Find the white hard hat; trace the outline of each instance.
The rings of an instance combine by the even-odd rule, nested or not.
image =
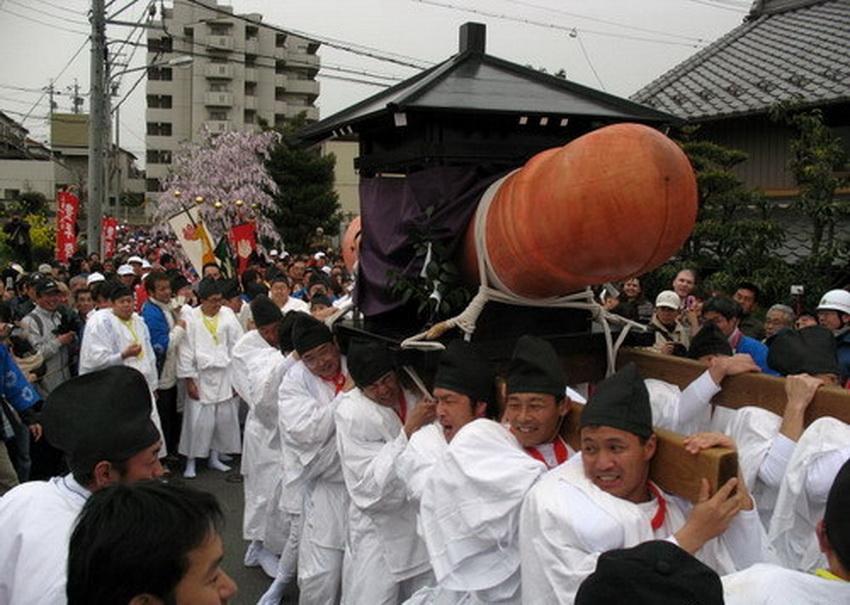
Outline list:
[[[850,314],[850,292],[843,289],[837,289],[826,292],[821,299],[816,310],[832,310],[847,314]]]

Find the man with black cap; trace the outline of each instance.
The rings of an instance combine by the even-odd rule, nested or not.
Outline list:
[[[278,347],[278,326],[282,318],[279,308],[264,295],[259,295],[249,305],[257,327],[245,333],[233,346],[233,384],[236,391],[249,408],[245,423],[241,464],[244,493],[243,538],[250,543],[244,559],[245,566],[260,566],[273,578],[276,574],[278,561],[275,553],[263,545],[266,532],[266,520],[275,511],[269,506],[276,478],[282,466],[278,425],[277,396],[281,380],[293,362],[280,355]]]
[[[61,604],[65,602],[67,545],[76,518],[90,494],[113,483],[155,479],[163,474],[158,455],[162,443],[159,432],[151,419],[151,403],[149,389],[144,377],[136,370],[122,366],[116,366],[75,378],[64,383],[52,392],[45,404],[42,419],[45,437],[66,455],[71,474],[44,482],[29,482],[14,488],[0,500],[0,604],[15,605]]]
[[[462,340],[453,340],[440,357],[434,381],[433,397],[436,402],[436,422],[426,425],[412,435],[397,461],[399,476],[403,479],[410,497],[419,501],[434,464],[443,454],[454,436],[463,426],[477,418],[495,418],[496,391],[494,371],[490,364],[480,355],[473,345]]]
[[[708,481],[703,480],[699,502],[693,507],[686,501],[662,492],[649,478],[649,468],[656,446],[648,391],[634,364],[630,364],[601,382],[583,411],[581,419],[581,454],[547,474],[531,489],[523,506],[520,524],[523,601],[529,603],[572,603],[579,585],[593,571],[600,553],[611,549],[629,547],[654,539],[671,539],[721,574],[741,569],[763,559],[763,530],[745,485],[737,479],[731,479],[710,496]]]
[[[35,300],[36,304],[33,310],[21,320],[21,325],[33,346],[45,361],[46,370],[44,375],[37,385],[43,396],[47,396],[55,388],[70,378],[70,345],[74,342],[76,335],[73,329],[63,326],[62,315],[59,311],[62,296],[58,284],[51,278],[43,278],[34,281]]]
[[[850,520],[847,515],[850,510],[850,462],[848,460],[837,474],[829,492],[823,518],[818,523],[815,530],[819,548],[826,561],[826,566],[807,573],[774,565],[760,564],[734,574],[722,577],[726,605],[783,605],[787,603],[798,605],[812,605],[850,603]]]
[[[230,469],[220,458],[220,454],[237,453],[241,451],[238,411],[238,399],[233,390],[232,349],[243,333],[236,317],[230,309],[222,306],[223,299],[219,280],[204,278],[198,286],[199,307],[192,310],[187,319],[186,335],[178,350],[177,376],[185,380],[187,396],[183,416],[183,423],[178,451],[188,458],[183,477],[192,478],[196,476],[196,458],[208,458],[209,468],[224,472]]]
[[[292,329],[292,341],[300,359],[286,374],[280,386],[278,401],[279,423],[286,478],[285,489],[304,490],[303,532],[300,543],[298,566],[298,581],[301,604],[321,603],[332,605],[339,602],[346,537],[346,519],[349,502],[342,475],[335,434],[334,411],[345,386],[353,382],[347,374],[346,364],[327,326],[306,314],[297,318]]]
[[[309,306],[305,301],[291,296],[291,279],[283,273],[275,272],[269,279],[269,296],[280,308],[283,313],[287,313],[291,311],[309,312]]]
[[[506,402],[503,420],[520,443],[531,456],[545,464],[548,470],[564,462],[574,453],[560,435],[561,426],[570,409],[571,402],[566,396],[567,378],[555,351],[549,343],[537,337],[525,335],[518,340],[508,367],[506,386]]]
[[[354,340],[349,346],[347,358],[349,371],[354,384],[343,395],[335,413],[336,437],[345,483],[351,502],[348,513],[349,557],[346,561],[343,578],[344,602],[388,605],[402,602],[433,580],[424,541],[416,533],[417,504],[408,498],[404,484],[397,475],[395,461],[413,434],[435,418],[435,404],[404,389],[400,382],[392,352],[383,343]]]

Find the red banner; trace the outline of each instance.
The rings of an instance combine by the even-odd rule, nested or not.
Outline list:
[[[77,222],[79,210],[79,198],[74,194],[68,191],[60,191],[57,195],[57,220],[56,243],[56,259],[66,264],[77,250]]]
[[[101,239],[102,245],[102,259],[108,259],[115,255],[117,245],[118,227],[118,220],[110,216],[103,216],[102,221]]]
[[[257,245],[256,236],[256,232],[254,223],[246,223],[232,227],[229,234],[231,242],[231,248],[235,253],[237,260],[237,264],[236,271],[240,276],[248,266],[251,255],[255,252]]]

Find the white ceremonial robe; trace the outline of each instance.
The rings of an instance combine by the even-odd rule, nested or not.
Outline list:
[[[655,531],[650,525],[658,506],[655,497],[646,503],[636,504],[604,492],[585,477],[580,454],[545,475],[529,492],[522,508],[519,531],[522,572],[522,601],[524,605],[571,605],[580,585],[594,570],[600,553],[613,549],[628,548],[653,539],[670,539],[684,524],[692,506],[683,499],[665,493],[667,511],[663,524]],[[733,572],[764,560],[764,532],[755,509],[738,513],[724,534],[706,543],[695,556],[721,574]]]
[[[102,309],[92,314],[86,323],[81,345],[79,360],[79,374],[82,375],[112,366],[123,365],[136,369],[144,375],[151,394],[151,418],[160,434],[162,442],[159,457],[165,457],[167,453],[159,415],[154,396],[159,383],[155,354],[152,347],[149,332],[143,319],[134,312],[131,317],[135,338],[128,327],[113,313],[112,309]],[[141,344],[142,354],[134,357],[122,358],[121,353],[129,346],[135,343]],[[120,397],[115,400],[120,403]]]
[[[822,578],[815,575],[789,569],[775,565],[757,564],[747,569],[721,578],[724,590],[724,600],[726,605],[836,605],[850,603],[850,582]]]
[[[432,580],[427,552],[424,542],[416,532],[418,504],[407,497],[406,487],[396,472],[396,459],[408,444],[402,421],[394,409],[382,406],[368,399],[358,387],[342,395],[335,413],[336,435],[344,479],[350,500],[348,532],[349,556],[346,560],[343,581],[343,603],[352,604],[395,605]],[[416,398],[412,393],[404,392],[408,415],[415,408]]]
[[[436,462],[424,489],[420,510],[422,531],[438,585],[434,601],[441,590],[471,594],[475,599],[487,603],[520,603],[520,560],[518,526],[521,505],[526,493],[547,470],[545,465],[528,454],[508,429],[491,420],[477,419],[462,427],[453,438],[445,454]]]
[[[396,472],[405,484],[409,498],[416,502],[420,502],[425,485],[436,462],[444,453],[448,446],[442,427],[439,423],[435,422],[421,428],[413,434],[396,461]]]
[[[281,312],[285,314],[291,311],[310,313],[310,307],[308,303],[303,300],[296,298],[292,296],[289,296],[287,301],[281,308]]]
[[[278,401],[279,424],[286,479],[284,490],[303,491],[303,525],[298,556],[298,581],[301,604],[319,603],[332,605],[339,602],[347,531],[346,519],[349,501],[343,478],[336,442],[334,413],[339,400],[334,384],[312,374],[300,360],[289,370],[281,383]],[[341,371],[347,371],[343,357]]]
[[[822,494],[810,494],[808,489],[812,482],[809,476],[817,466],[818,459],[850,444],[850,426],[832,417],[823,417],[810,424],[797,443],[781,485],[768,532],[769,547],[784,567],[809,572],[826,565],[826,559],[820,551],[815,532],[816,525],[823,518],[826,500]],[[822,485],[833,483],[828,479],[820,479],[816,482]],[[828,477],[831,471],[820,468],[818,472]],[[832,480],[840,469],[839,464],[832,475]]]
[[[257,330],[251,330],[243,335],[235,344],[233,350],[233,387],[249,408],[244,427],[241,469],[245,499],[243,521],[243,539],[263,541],[266,534],[266,523],[269,516],[275,514],[275,502],[271,501],[278,478],[282,473],[282,457],[279,438],[277,400],[279,387],[286,370],[291,365],[277,348],[270,345]]]
[[[238,415],[238,399],[233,393],[232,368],[232,349],[242,334],[242,330],[232,310],[226,307],[219,309],[216,335],[215,339],[204,324],[202,309],[198,307],[189,312],[185,336],[178,349],[178,359],[177,374],[179,378],[192,378],[199,389],[199,400],[186,397],[180,441],[178,448],[180,453],[190,458],[207,457],[211,450],[223,453],[240,453],[241,449]]]
[[[45,481],[34,481],[19,485],[0,498],[0,602],[4,605],[61,605],[67,602],[66,593],[68,545],[74,524],[90,493],[76,482],[70,474]]]

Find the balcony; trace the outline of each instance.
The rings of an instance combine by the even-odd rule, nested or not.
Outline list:
[[[229,130],[231,126],[231,122],[227,120],[206,120],[203,125],[211,132],[216,133],[220,133]]]
[[[213,35],[209,36],[205,36],[204,43],[208,48],[219,50],[232,51],[234,48],[234,40],[233,36],[227,35]]]
[[[204,103],[206,106],[223,107],[228,107],[233,105],[233,97],[232,93],[226,92],[206,92],[204,96]]]
[[[209,78],[233,79],[234,68],[232,64],[226,64],[210,63],[205,66],[205,76]]]
[[[258,73],[256,68],[246,67],[244,71],[244,78],[246,82],[258,82]]]
[[[307,68],[311,71],[318,71],[320,67],[320,59],[318,55],[299,52],[292,52],[286,54],[286,62],[289,67]]]
[[[245,40],[245,53],[250,54],[257,55],[259,52],[259,46],[257,38],[249,38]]]
[[[302,94],[310,96],[314,98],[319,95],[320,85],[318,81],[305,79],[289,79],[286,88],[286,93],[297,94]]]

